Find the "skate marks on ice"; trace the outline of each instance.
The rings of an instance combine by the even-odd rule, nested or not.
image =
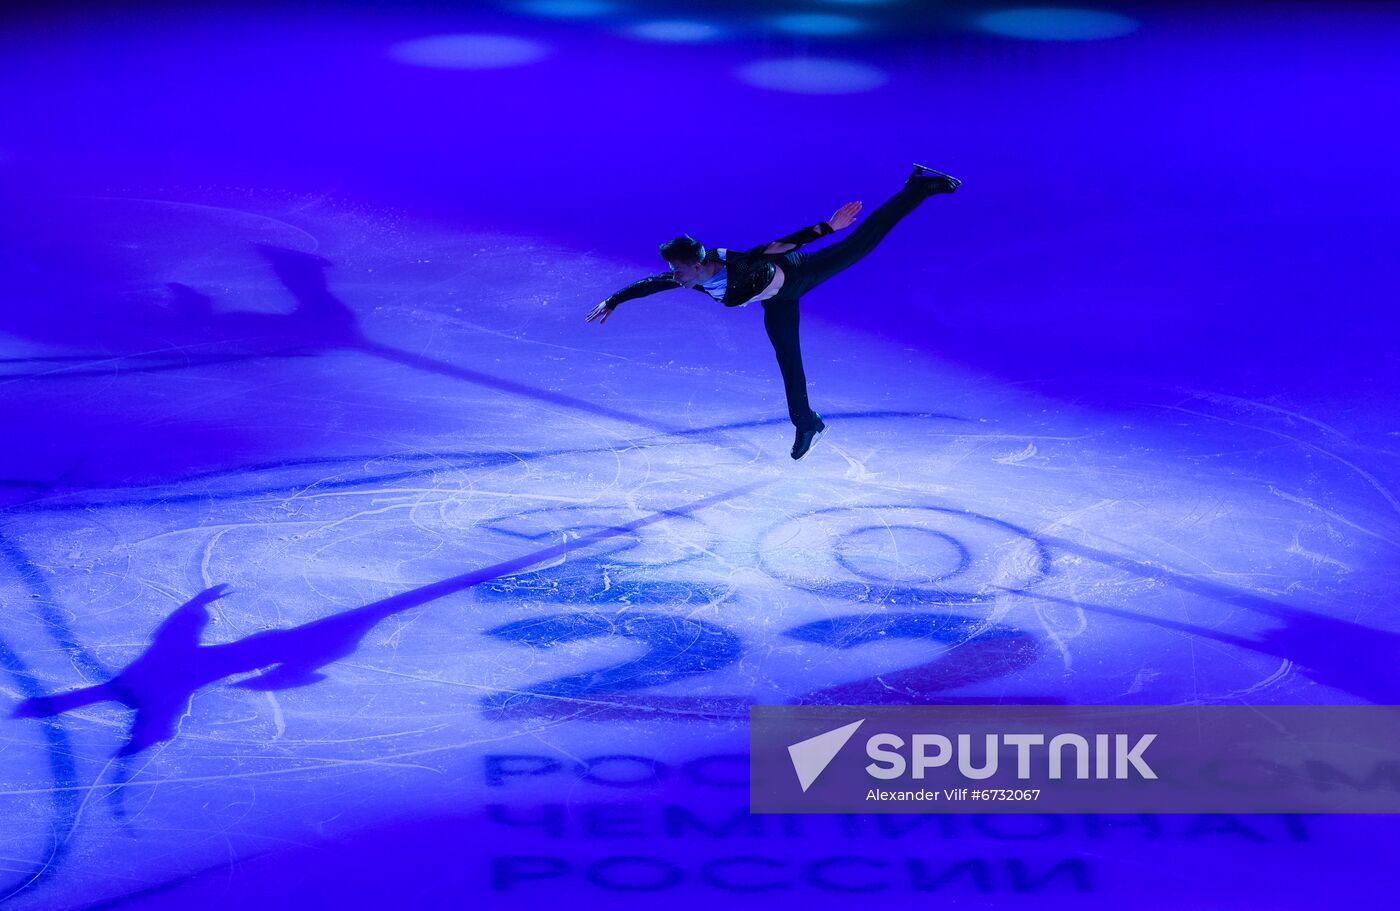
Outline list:
[[[0,478],[0,485],[34,490],[34,497],[0,509],[2,513],[86,511],[90,509],[173,504],[212,504],[266,497],[293,497],[314,492],[368,490],[400,482],[521,465],[552,458],[609,456],[650,450],[659,454],[681,442],[693,440],[708,447],[726,447],[731,458],[738,453],[746,466],[772,455],[742,432],[790,429],[785,417],[724,422],[587,445],[552,449],[521,449],[510,446],[480,451],[442,450],[366,453],[271,460],[188,473],[167,483],[106,484],[67,488],[52,484]],[[832,420],[936,422],[966,423],[966,418],[933,412],[874,410],[829,413]]]

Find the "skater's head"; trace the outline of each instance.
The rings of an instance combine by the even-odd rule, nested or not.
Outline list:
[[[676,280],[683,285],[690,286],[705,277],[707,252],[703,244],[689,235],[683,235],[660,245],[660,254],[668,263]]]

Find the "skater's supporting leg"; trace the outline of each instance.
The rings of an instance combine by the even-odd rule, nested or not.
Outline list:
[[[799,330],[799,306],[797,300],[783,295],[763,303],[765,328],[775,351],[783,379],[790,420],[799,429],[815,425],[818,421],[808,402],[807,388],[800,347]]]

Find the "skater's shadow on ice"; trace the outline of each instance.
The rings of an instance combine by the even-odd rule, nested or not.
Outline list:
[[[162,622],[145,652],[107,682],[63,693],[26,699],[14,709],[15,718],[45,718],[100,702],[115,701],[135,711],[128,741],[118,750],[117,756],[129,756],[175,736],[177,720],[187,712],[192,695],[203,687],[232,676],[255,671],[264,672],[234,685],[250,689],[273,690],[302,686],[324,679],[319,668],[353,653],[369,630],[389,615],[418,605],[436,595],[417,600],[400,596],[289,629],[268,630],[225,645],[201,645],[201,637],[210,620],[208,605],[227,594],[226,585],[212,586],[184,604]]]
[[[1393,671],[1400,662],[1400,634],[1370,627],[1277,603],[1250,593],[1231,589],[1198,579],[1188,590],[1208,589],[1214,599],[1243,606],[1256,613],[1279,621],[1280,625],[1249,635],[1239,635],[1208,627],[1111,606],[1058,597],[1036,592],[1033,598],[1194,635],[1291,662],[1305,676],[1318,683],[1338,689],[1371,703],[1381,705],[1400,704],[1400,680]]]
[[[332,351],[356,351],[407,367],[663,433],[682,432],[684,427],[618,410],[574,396],[371,341],[362,334],[356,313],[330,291],[326,272],[334,263],[320,255],[264,244],[253,246],[295,301],[295,308],[289,313],[220,310],[216,298],[186,283],[169,282],[161,301],[126,301],[121,308],[106,307],[87,312],[80,303],[64,322],[83,325],[90,340],[136,350],[123,353],[5,359],[1,363],[30,368],[0,374],[0,380],[44,380],[120,374],[160,373],[263,358],[311,356]],[[112,310],[121,310],[121,319],[113,323]]]

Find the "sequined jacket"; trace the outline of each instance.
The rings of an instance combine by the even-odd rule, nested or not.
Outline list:
[[[786,236],[745,251],[727,250],[725,262],[727,283],[722,302],[726,307],[736,307],[744,304],[762,292],[772,281],[775,275],[775,260],[781,253],[765,253],[766,248],[774,244],[790,245],[795,248],[832,233],[834,229],[828,223],[824,222],[801,229]],[[641,279],[626,286],[608,297],[605,302],[610,308],[622,302],[673,288],[685,287],[675,280],[673,273],[669,271]],[[693,289],[709,295],[707,291],[697,285]]]

